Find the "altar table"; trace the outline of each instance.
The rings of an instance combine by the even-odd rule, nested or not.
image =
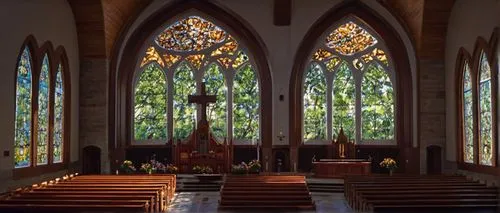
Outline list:
[[[320,178],[342,178],[346,175],[369,175],[371,172],[371,163],[370,161],[355,159],[322,159],[318,162],[313,162],[313,166],[315,175],[315,177]]]

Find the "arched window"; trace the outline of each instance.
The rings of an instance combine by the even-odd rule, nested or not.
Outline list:
[[[49,78],[50,74],[49,72],[50,68],[50,64],[49,59],[47,54],[44,54],[43,60],[39,77],[38,98],[38,119],[37,125],[38,129],[37,136],[36,165],[43,165],[48,163],[48,152],[49,148],[48,146],[49,134],[48,136],[49,130]]]
[[[149,64],[155,64],[155,68],[165,73],[166,79],[165,83],[159,82],[145,82],[140,75],[136,75],[135,91],[139,90],[139,85],[143,85],[142,90],[148,90],[161,84],[166,88],[165,99],[166,106],[162,108],[167,110],[164,115],[155,118],[154,125],[165,130],[168,136],[160,140],[163,144],[170,139],[183,141],[188,138],[194,129],[201,111],[195,104],[188,104],[187,97],[200,91],[202,82],[206,83],[206,90],[209,95],[216,95],[216,103],[207,106],[207,116],[212,134],[218,138],[218,142],[223,142],[224,138],[233,139],[235,143],[249,143],[259,138],[260,124],[260,106],[258,77],[251,58],[247,53],[246,47],[228,32],[207,18],[195,15],[189,15],[168,23],[144,45],[146,49],[136,69],[136,73],[142,73],[148,68]],[[145,106],[139,105],[138,99],[143,99],[145,94],[135,92],[134,112],[146,111]],[[134,134],[132,145],[142,145],[148,143],[147,139]],[[143,135],[151,135],[153,129],[143,128]],[[136,118],[133,125],[135,131],[142,125]]]
[[[483,51],[480,57],[480,61],[478,70],[479,76],[479,104],[479,149],[480,165],[493,165],[493,142],[492,119],[492,101],[491,80],[491,71],[487,56]]]
[[[464,162],[469,163],[474,163],[474,132],[473,123],[474,125],[473,116],[473,105],[472,78],[470,70],[470,66],[467,60],[463,65],[463,80],[462,84],[463,88],[462,100],[463,100],[462,104],[463,108],[462,120],[463,124],[463,149],[464,157],[463,155]]]
[[[47,169],[51,171],[58,171],[55,169],[62,169],[64,164],[69,159],[68,150],[68,136],[64,136],[69,124],[69,103],[70,90],[68,82],[64,82],[69,78],[67,59],[63,47],[58,47],[57,51],[53,51],[52,47],[48,41],[42,48],[38,48],[33,38],[29,36],[22,49],[17,62],[16,75],[15,129],[14,150],[14,167],[16,171],[13,175],[21,177],[37,175],[44,173]],[[43,168],[34,170],[31,172],[23,172],[38,166],[43,166]],[[44,54],[33,54],[40,52]],[[58,65],[53,67],[52,63]],[[38,83],[34,82],[34,78]]]
[[[17,63],[16,94],[15,128],[15,156],[15,168],[27,167],[31,165],[31,140],[32,134],[31,127],[32,119],[31,115],[32,109],[32,65],[33,61],[30,49],[26,45]]]
[[[342,127],[346,135],[350,140],[360,143],[395,144],[395,93],[393,85],[396,78],[384,40],[377,35],[373,30],[354,17],[346,17],[340,22],[334,25],[319,39],[304,76],[304,124],[304,143],[320,143],[329,142],[336,137]]]
[[[63,135],[64,131],[64,84],[62,74],[63,76],[63,66],[60,62],[57,67],[57,71],[55,79],[55,86],[54,109],[54,125],[53,130],[54,134],[53,139],[53,156],[52,163],[59,163],[63,161],[64,140]]]

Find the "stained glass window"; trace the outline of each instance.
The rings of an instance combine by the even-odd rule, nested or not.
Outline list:
[[[177,22],[168,27],[155,38],[157,44],[165,49],[177,51],[201,51],[225,40],[227,33],[216,25],[198,16],[191,16]]]
[[[192,132],[193,128],[196,124],[196,116],[195,118],[196,110],[195,105],[188,103],[188,95],[192,95],[196,93],[196,83],[194,78],[192,69],[184,62],[182,62],[175,71],[173,82],[174,82],[173,101],[173,109],[174,131],[174,138],[183,140],[187,138]]]
[[[63,156],[63,145],[64,147],[63,138],[63,130],[64,108],[64,89],[62,76],[63,68],[59,63],[55,80],[55,86],[54,109],[54,123],[53,132],[54,132],[52,148],[53,150],[53,156],[52,163],[58,163],[62,162]]]
[[[166,98],[172,113],[168,115],[163,125],[168,133],[172,132],[171,139],[183,141],[189,137],[197,123],[196,115],[202,114],[200,105],[187,103],[188,95],[195,95],[201,83],[206,82],[207,95],[216,95],[216,103],[209,104],[207,108],[207,117],[212,134],[220,139],[225,138],[236,143],[248,144],[259,138],[260,110],[260,103],[257,71],[252,64],[251,57],[246,50],[244,44],[207,18],[193,15],[173,22],[166,27],[144,46],[149,47],[144,54],[145,56],[139,60],[137,72],[142,72],[150,64],[156,64],[156,69],[175,71],[166,77],[166,82],[172,82],[171,90]],[[147,87],[165,83],[157,82]],[[134,143],[141,144],[136,137]],[[169,121],[172,125],[166,126]],[[227,118],[231,115],[233,119]],[[232,103],[227,102],[232,99]]]
[[[246,64],[237,71],[234,82],[234,95],[233,114],[234,124],[233,128],[234,132],[234,138],[239,139],[255,140],[260,138],[259,137],[259,87],[256,74],[252,65]]]
[[[472,82],[469,65],[467,62],[464,66],[463,85],[463,122],[464,130],[463,134],[464,142],[464,161],[468,163],[473,163],[474,159],[473,128],[473,107]]]
[[[207,108],[207,116],[212,132],[216,137],[223,138],[227,136],[226,125],[226,88],[223,75],[220,68],[216,63],[212,63],[209,67],[204,76],[204,80],[206,84],[207,93],[211,95],[216,95],[216,104],[210,104]]]
[[[360,26],[353,22],[348,22],[340,26],[328,35],[326,39],[326,45],[330,48],[334,49],[341,54],[346,55],[351,55],[355,53],[360,52],[376,44],[377,40],[373,36]]]
[[[32,60],[29,48],[25,47],[18,61],[16,84],[16,95],[15,128],[15,144],[14,148],[15,156],[15,168],[28,167],[31,163],[30,157],[31,155],[31,124],[32,120],[31,116],[32,74]]]
[[[333,85],[333,105],[332,109],[333,119],[333,138],[337,138],[337,134],[340,132],[340,128],[342,127],[346,136],[350,139],[354,139],[355,125],[355,96],[355,85],[354,78],[351,71],[348,66],[347,62],[342,62],[334,76]]]
[[[361,87],[362,91],[362,138],[370,140],[390,140],[394,138],[394,93],[391,81],[386,71],[378,64],[373,64],[368,66],[366,72],[364,73],[363,80]]]
[[[376,34],[371,34],[370,28],[356,18],[347,17],[344,21],[326,33],[313,50],[310,60],[311,65],[306,68],[305,80],[303,89],[304,97],[303,138],[305,142],[323,143],[336,139],[341,127],[349,140],[359,143],[381,143],[391,145],[395,144],[394,138],[395,108],[393,81],[394,72],[389,62],[390,58],[382,39],[378,38]]]
[[[479,148],[480,164],[485,165],[493,165],[493,158],[492,154],[493,148],[492,125],[492,115],[491,92],[491,72],[488,60],[485,53],[482,52],[480,61],[479,74],[479,80],[480,78],[479,87]]]
[[[134,136],[136,140],[167,140],[167,118],[167,89],[166,78],[160,66],[156,63],[150,63],[145,68],[142,73],[141,73],[135,88],[134,105]]]
[[[39,82],[38,99],[38,119],[37,128],[38,126],[37,139],[37,165],[42,165],[48,163],[48,144],[49,136],[48,138],[49,120],[49,108],[48,110],[49,102],[49,73],[50,67],[49,60],[47,54],[45,54],[42,65],[41,70]]]
[[[326,100],[326,95],[327,87],[324,74],[322,69],[317,63],[312,63],[306,73],[304,87],[304,141],[313,140],[322,140],[326,139],[326,131],[327,127],[326,122],[326,116],[327,111]]]

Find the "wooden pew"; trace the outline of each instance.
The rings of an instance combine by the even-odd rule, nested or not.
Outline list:
[[[397,176],[391,177],[387,176],[347,177],[345,181],[345,195],[346,199],[353,209],[360,211],[390,212],[407,211],[411,210],[420,211],[424,211],[436,209],[445,210],[458,210],[471,207],[475,205],[482,208],[495,208],[498,203],[498,188],[489,187],[476,181],[467,180],[465,177],[457,176]]]
[[[264,176],[253,175],[249,176],[228,176],[224,184],[221,189],[221,198],[219,208],[240,208],[244,209],[267,208],[276,208],[280,209],[285,208],[310,209],[314,209],[314,202],[312,201],[310,193],[305,182],[305,176]]]

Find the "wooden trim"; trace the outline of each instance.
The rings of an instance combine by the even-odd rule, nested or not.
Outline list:
[[[500,176],[500,168],[496,167],[487,166],[483,165],[472,164],[464,163],[458,163],[458,169],[460,169],[478,173],[487,174],[491,175]]]
[[[289,131],[290,142],[290,146],[296,147],[300,145],[302,141],[302,115],[303,105],[301,97],[302,91],[303,73],[307,64],[310,55],[318,39],[332,24],[346,16],[351,15],[356,17],[362,20],[375,31],[386,41],[392,41],[391,45],[387,46],[395,66],[397,82],[393,85],[398,90],[396,99],[397,115],[396,113],[397,122],[395,126],[398,144],[402,158],[400,161],[405,160],[410,160],[407,166],[415,173],[419,171],[419,156],[410,154],[413,147],[412,126],[412,113],[413,105],[407,103],[413,103],[412,85],[411,72],[408,56],[404,43],[396,31],[386,21],[370,8],[361,2],[357,1],[345,1],[332,8],[314,23],[301,42],[294,58],[295,63],[292,71],[290,83],[290,127]]]
[[[13,168],[13,179],[18,179],[41,175],[46,173],[55,172],[66,168],[70,159],[69,140],[69,134],[64,134],[63,147],[63,163],[52,163],[52,158],[53,124],[53,116],[54,95],[55,75],[57,71],[58,60],[62,60],[65,67],[63,75],[65,83],[65,93],[69,93],[67,100],[65,95],[64,108],[65,108],[63,133],[70,132],[69,126],[71,121],[70,116],[70,110],[65,110],[71,108],[70,103],[70,96],[71,90],[66,88],[70,88],[70,84],[68,60],[63,47],[59,47],[55,52],[52,43],[49,41],[46,42],[39,48],[33,35],[29,35],[21,47],[17,60],[15,69],[15,76],[14,81],[17,82],[17,70],[19,59],[22,54],[25,47],[28,46],[30,50],[32,67],[31,73],[32,75],[31,94],[31,134],[30,138],[31,146],[31,163],[29,167],[17,168]],[[38,104],[39,76],[41,72],[42,64],[46,53],[49,60],[49,102],[48,106],[49,114],[48,142],[47,159],[47,164],[43,165],[36,165],[36,152],[38,128]],[[17,89],[15,82],[14,86],[14,92]],[[13,157],[16,157],[14,152]]]
[[[244,43],[248,50],[255,60],[258,72],[261,97],[261,102],[260,107],[262,120],[260,130],[262,134],[263,147],[272,147],[272,86],[270,70],[268,62],[266,48],[262,40],[254,30],[248,27],[249,25],[239,16],[228,11],[212,2],[204,1],[186,0],[188,1],[176,1],[166,5],[151,15],[134,31],[125,45],[122,58],[119,65],[116,59],[119,56],[113,56],[112,67],[115,68],[110,70],[110,78],[109,101],[110,110],[109,115],[110,126],[109,131],[110,138],[116,135],[113,141],[109,141],[110,145],[115,145],[108,151],[112,152],[115,149],[130,143],[130,136],[131,120],[130,116],[131,110],[132,85],[130,83],[135,71],[135,66],[139,55],[139,51],[151,34],[167,21],[189,10],[194,9],[199,11],[223,23]],[[116,44],[117,48],[121,45]]]

